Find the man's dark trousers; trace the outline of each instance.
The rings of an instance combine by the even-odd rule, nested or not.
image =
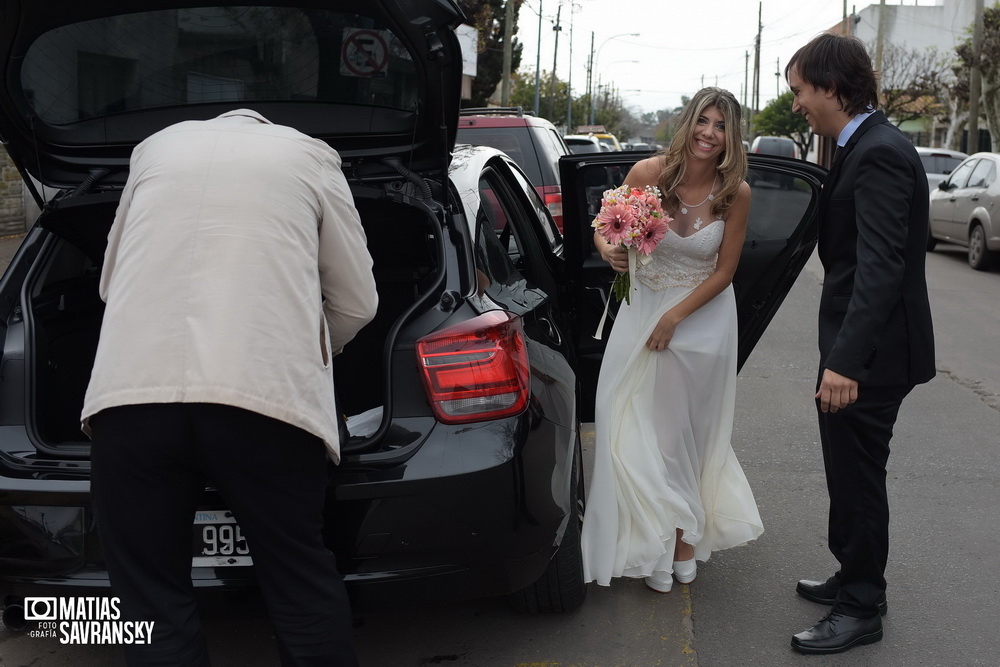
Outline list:
[[[888,557],[889,508],[886,487],[886,470],[893,428],[901,403],[912,387],[880,387],[860,386],[856,403],[836,412],[822,412],[817,401],[820,431],[830,502],[829,525],[829,547],[841,565],[838,575],[841,584],[837,602],[840,611],[850,616],[869,617],[878,613],[877,602],[887,588],[884,574]]]
[[[123,620],[155,621],[152,644],[126,647],[128,665],[207,665],[209,660],[191,580],[192,520],[206,482],[215,485],[234,514],[246,538],[254,564],[254,570],[275,629],[283,665],[357,666],[349,602],[332,554],[324,546],[321,535],[327,478],[326,452],[320,439],[292,425],[239,408],[214,404],[165,403],[124,406],[103,410],[92,418],[93,503],[114,594],[121,599]]]

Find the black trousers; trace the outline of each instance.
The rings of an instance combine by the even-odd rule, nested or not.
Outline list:
[[[840,591],[836,605],[840,612],[853,616],[868,617],[878,614],[877,601],[887,588],[884,574],[888,558],[889,507],[886,486],[886,470],[893,428],[901,403],[912,387],[877,387],[861,386],[857,403],[835,413],[824,413],[817,407],[827,483],[830,500],[829,523],[829,548],[839,562]]]
[[[155,621],[151,644],[125,646],[128,665],[198,666],[210,664],[191,579],[192,520],[206,481],[218,488],[246,537],[260,589],[276,632],[282,665],[357,666],[349,601],[332,553],[324,546],[321,535],[327,478],[325,449],[320,439],[290,424],[226,405],[170,403],[123,406],[105,410],[92,417],[92,499],[114,595],[119,596],[124,620]]]

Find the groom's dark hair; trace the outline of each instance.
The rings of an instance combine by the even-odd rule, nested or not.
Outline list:
[[[786,65],[784,72],[787,80],[790,70],[795,68],[799,77],[806,83],[822,90],[835,92],[844,111],[852,116],[875,109],[878,105],[876,72],[873,68],[871,59],[863,43],[856,37],[823,32],[797,51]]]

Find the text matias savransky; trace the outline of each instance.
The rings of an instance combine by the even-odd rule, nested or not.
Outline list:
[[[35,614],[40,607],[39,603],[44,600],[49,611],[44,620],[38,619],[38,627],[28,634],[37,637],[58,637],[61,644],[149,644],[151,640],[154,622],[122,620],[119,606],[120,600],[116,597],[68,597],[64,598],[35,598]],[[26,604],[34,599],[26,597]]]

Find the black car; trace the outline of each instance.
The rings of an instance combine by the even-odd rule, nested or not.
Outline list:
[[[0,280],[0,593],[8,626],[24,625],[24,595],[80,595],[108,589],[103,554],[89,500],[89,445],[78,423],[104,310],[97,289],[106,241],[134,146],[151,133],[180,120],[208,118],[244,106],[326,141],[339,151],[368,237],[380,298],[378,314],[334,363],[343,408],[355,426],[339,466],[329,468],[327,541],[358,607],[450,598],[508,595],[518,610],[563,612],[581,605],[586,591],[580,567],[579,528],[583,509],[580,422],[588,420],[603,343],[592,338],[612,276],[592,250],[589,206],[596,185],[615,184],[638,156],[619,153],[565,157],[560,164],[567,195],[564,237],[528,178],[504,153],[483,146],[454,149],[463,61],[453,30],[464,18],[452,0],[397,1],[299,0],[292,4],[190,6],[182,0],[94,0],[1,0],[0,134],[43,211]],[[801,163],[795,191],[756,193],[737,285],[743,362],[816,243],[815,206],[823,170]],[[208,487],[192,524],[192,577],[202,589],[253,586],[252,550],[214,488]],[[32,178],[59,193],[44,202]],[[763,161],[755,170],[785,169]]]

